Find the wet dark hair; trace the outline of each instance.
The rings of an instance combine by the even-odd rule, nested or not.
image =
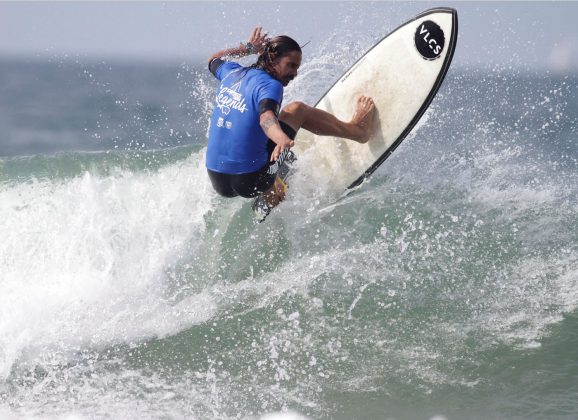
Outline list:
[[[275,59],[283,57],[288,54],[295,51],[302,53],[300,45],[294,40],[288,36],[282,35],[273,38],[266,43],[264,51],[260,54],[256,63],[250,67],[255,68],[262,69],[271,74],[273,73],[273,62]]]

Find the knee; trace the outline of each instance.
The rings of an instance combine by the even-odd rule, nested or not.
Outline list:
[[[293,130],[298,131],[301,126],[302,126],[307,114],[308,106],[302,102],[297,101],[289,104],[284,107],[281,112],[279,116],[279,120],[284,122],[290,126]]]
[[[211,171],[212,170],[207,170],[209,177],[211,183],[216,193],[223,197],[227,198],[231,198],[237,196],[234,190],[230,187],[229,182],[226,175]]]
[[[292,115],[290,116],[296,115],[294,116],[302,115],[305,111],[307,107],[307,105],[302,102],[298,101],[297,101],[290,103],[284,107],[281,111],[281,116],[286,115],[284,116]]]
[[[231,198],[239,196],[236,192],[231,189],[218,184],[213,184],[213,188],[218,195],[225,198]]]

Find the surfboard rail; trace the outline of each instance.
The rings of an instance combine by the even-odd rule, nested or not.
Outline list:
[[[436,7],[425,11],[417,15],[412,19],[405,22],[379,40],[375,45],[364,53],[321,97],[315,106],[317,107],[334,87],[348,78],[351,74],[373,49],[377,47],[385,40],[401,29],[432,14],[446,13],[451,14],[452,24],[449,40],[446,44],[447,51],[439,73],[428,94],[418,110],[398,137],[393,142],[375,161],[364,173],[360,176],[347,187],[348,190],[357,187],[366,179],[388,158],[410,133],[422,117],[430,105],[440,88],[446,76],[453,58],[457,41],[458,31],[458,18],[456,9],[447,7]]]
[[[400,28],[434,13],[450,13],[452,16],[452,30],[448,47],[448,51],[442,65],[442,70],[439,75],[430,92],[419,110],[401,134],[373,165],[368,168],[362,175],[346,188],[351,189],[359,185],[375,171],[395,150],[409,134],[421,118],[433,100],[442,84],[448,71],[453,58],[457,41],[458,31],[458,22],[457,9],[440,7],[427,10],[417,16],[411,21],[404,23],[384,37],[380,42],[394,33]]]

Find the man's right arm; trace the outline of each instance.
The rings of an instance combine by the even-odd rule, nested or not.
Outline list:
[[[208,61],[209,69],[214,76],[217,69],[227,58],[239,58],[256,53],[260,53],[268,39],[266,34],[261,34],[262,28],[260,27],[255,27],[249,39],[249,43],[242,43],[237,47],[230,48],[219,51],[210,56]]]

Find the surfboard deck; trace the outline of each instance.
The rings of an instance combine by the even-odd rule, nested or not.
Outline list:
[[[457,40],[458,23],[456,10],[451,8],[434,8],[426,11],[403,24],[380,40],[343,74],[318,102],[315,107],[331,113],[341,120],[348,121],[354,113],[358,98],[362,95],[371,96],[376,106],[374,133],[368,143],[362,144],[350,140],[315,135],[304,130],[298,131],[293,149],[294,154],[316,163],[312,168],[307,167],[307,179],[313,182],[330,179],[333,187],[344,191],[358,186],[386,160],[408,135],[425,113],[439,89],[447,73],[453,57]],[[285,179],[290,178],[292,165],[288,165]],[[269,211],[261,220],[267,217]]]

